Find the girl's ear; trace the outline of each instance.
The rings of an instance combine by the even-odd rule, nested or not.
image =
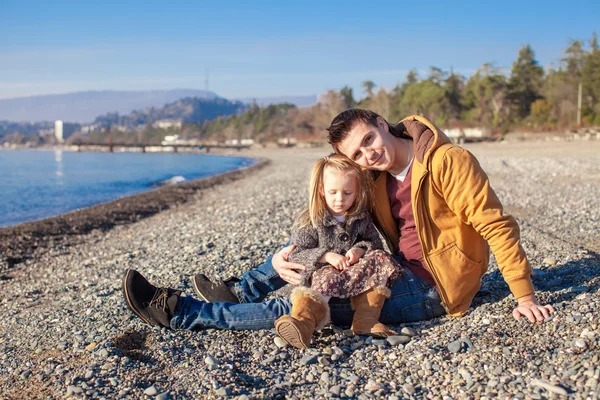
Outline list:
[[[322,197],[324,197],[324,190],[322,185],[320,185],[319,188],[319,195]]]

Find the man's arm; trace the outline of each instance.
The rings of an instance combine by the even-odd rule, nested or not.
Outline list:
[[[520,243],[520,234],[518,224],[512,216],[503,214],[503,207],[489,183],[489,179],[474,156],[466,150],[454,146],[445,153],[440,179],[442,192],[448,205],[465,223],[469,223],[489,244],[496,258],[501,272],[511,291],[520,304],[513,312],[515,319],[525,314],[532,322],[541,321],[547,316],[549,311],[554,312],[551,306],[539,306],[535,298],[533,285],[530,278],[531,270],[524,251]]]

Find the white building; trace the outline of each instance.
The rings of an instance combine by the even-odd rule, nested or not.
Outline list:
[[[55,135],[56,138],[59,143],[63,143],[64,140],[63,135],[63,121],[61,120],[56,120],[55,123],[55,127],[54,131]]]
[[[165,129],[173,127],[180,128],[182,127],[182,122],[178,120],[158,120],[152,124],[154,128],[158,128]]]

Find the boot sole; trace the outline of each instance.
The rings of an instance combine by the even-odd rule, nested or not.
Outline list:
[[[302,349],[306,349],[310,347],[310,343],[306,343],[302,341],[302,336],[298,328],[292,323],[288,321],[282,321],[275,326],[277,334],[288,344],[296,348]]]
[[[123,290],[125,295],[126,301],[131,311],[135,313],[135,314],[145,322],[150,325],[155,325],[152,323],[138,312],[133,306],[131,301],[130,298],[129,292],[128,292],[126,283],[128,279],[129,275],[132,271],[131,269],[128,269],[125,276],[123,280]]]
[[[197,284],[195,277],[195,275],[192,280],[194,289],[196,294],[197,294],[200,299],[208,303],[209,302],[208,299],[205,298],[198,287]]]

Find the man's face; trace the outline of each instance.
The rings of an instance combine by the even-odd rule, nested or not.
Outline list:
[[[350,209],[356,199],[358,187],[358,178],[354,172],[350,171],[340,171],[329,168],[325,168],[323,175],[323,195],[330,213],[335,216],[344,216],[349,208]]]
[[[341,152],[357,164],[371,170],[387,171],[391,169],[393,165],[395,156],[394,145],[388,126],[383,119],[377,118],[377,127],[361,122],[356,123],[350,131],[347,136],[338,146]]]

